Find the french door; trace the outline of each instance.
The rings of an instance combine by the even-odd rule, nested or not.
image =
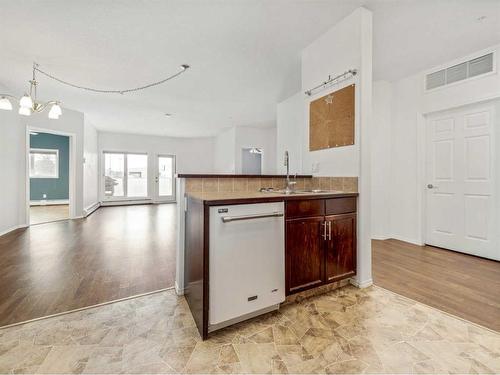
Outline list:
[[[104,152],[103,184],[103,195],[105,200],[121,200],[139,198],[144,198],[148,197],[148,154],[113,152]]]
[[[175,156],[171,155],[157,155],[155,183],[155,190],[156,192],[155,201],[160,202],[167,202],[175,200]]]
[[[426,169],[427,173],[426,200],[426,243],[432,245],[493,259],[500,260],[497,208],[500,204],[498,194],[498,183],[496,179],[496,172],[495,135],[495,116],[494,107],[490,105],[477,105],[436,114],[428,118],[427,126]]]

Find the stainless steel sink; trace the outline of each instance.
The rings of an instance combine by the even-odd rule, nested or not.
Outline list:
[[[274,190],[263,190],[261,191],[266,193],[285,194],[289,195],[302,194],[316,194],[329,193],[333,193],[334,191],[316,189],[306,190],[295,190],[288,192],[284,189],[278,189]]]

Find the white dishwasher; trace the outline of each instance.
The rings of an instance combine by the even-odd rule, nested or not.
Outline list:
[[[210,207],[209,246],[209,332],[248,318],[276,309],[285,299],[284,225],[284,202],[251,204]]]

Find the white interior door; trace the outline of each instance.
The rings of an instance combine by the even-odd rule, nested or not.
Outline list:
[[[160,202],[168,202],[175,201],[175,156],[171,155],[157,155],[157,164],[155,182],[156,189],[156,194],[155,201]]]
[[[495,130],[494,126],[495,114],[493,105],[476,105],[445,112],[429,117],[427,123],[426,169],[427,173],[426,214],[426,243],[432,245],[492,259],[500,259],[500,251],[497,247],[496,220],[497,195],[495,191]]]

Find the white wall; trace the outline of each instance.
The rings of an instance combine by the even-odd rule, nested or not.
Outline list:
[[[389,143],[385,145],[391,149],[391,161],[390,197],[386,205],[390,207],[389,236],[410,242],[421,244],[423,240],[423,195],[426,182],[423,173],[423,165],[425,134],[425,115],[470,104],[500,97],[500,76],[498,72],[500,68],[498,56],[500,52],[500,47],[496,46],[486,51],[480,51],[462,59],[446,62],[443,66],[450,66],[489,51],[497,50],[497,61],[496,74],[488,75],[437,89],[426,93],[424,89],[424,77],[426,72],[419,73],[392,83],[391,137]]]
[[[236,173],[235,159],[235,152],[234,154],[236,138],[235,128],[231,128],[221,132],[215,137],[214,144],[214,173],[227,173],[232,174]]]
[[[359,8],[342,20],[308,46],[302,52],[302,91],[278,105],[278,132],[277,147],[280,153],[286,148],[293,150],[300,146],[300,152],[295,151],[302,162],[301,173],[312,173],[317,176],[359,176],[358,230],[357,283],[361,286],[371,285],[371,169],[370,162],[372,157],[370,147],[371,142],[372,82],[372,13],[364,8]],[[352,83],[356,84],[355,105],[355,145],[309,152],[309,103],[331,91],[337,90]],[[305,95],[304,91],[316,86],[327,79],[329,75],[334,76],[350,69],[358,69],[358,75],[342,84],[320,91],[310,97]],[[288,131],[296,126],[298,131]]]
[[[392,87],[391,83],[384,81],[379,81],[374,83],[373,88],[373,111],[371,152],[372,156],[372,171],[371,175],[372,195],[372,238],[383,239],[389,238],[390,207],[386,204],[390,201],[391,183],[391,117]]]
[[[211,173],[214,169],[214,141],[212,137],[200,138],[177,138],[171,137],[113,133],[99,132],[98,135],[99,162],[102,167],[102,153],[105,151],[128,152],[147,153],[149,157],[148,175],[151,176],[156,174],[154,161],[155,155],[161,154],[172,155],[176,155],[176,173]],[[149,185],[148,194],[148,198],[153,198],[154,193]]]
[[[263,148],[262,170],[262,174],[276,174],[276,127],[267,128],[247,127],[233,127],[222,132],[217,135],[214,140],[214,173],[238,174],[242,173],[241,160],[241,149],[252,147]]]
[[[327,79],[329,75],[335,76],[350,69],[356,69],[360,70],[362,50],[361,43],[361,12],[358,10],[344,19],[302,51],[302,92],[316,86]],[[311,172],[320,176],[359,176],[360,137],[359,136],[360,125],[359,87],[356,91],[355,126],[355,144],[351,146],[340,147],[310,152],[309,147],[309,103],[331,91],[335,91],[345,86],[355,83],[359,85],[359,75],[353,79],[329,89],[321,90],[311,97],[301,94],[305,102],[302,125],[302,152],[303,172]],[[312,168],[314,163],[317,168]]]
[[[98,188],[99,184],[98,180],[99,176],[98,147],[98,133],[96,129],[88,119],[87,116],[84,116],[84,154],[83,177],[84,181],[83,198],[83,206],[86,211],[99,202],[99,197]]]
[[[0,235],[6,232],[16,228],[23,223],[20,219],[20,213],[24,215],[24,211],[20,201],[26,202],[20,185],[24,183],[25,170],[24,169],[24,156],[22,148],[25,143],[25,128],[16,110],[10,111],[0,110],[0,166],[2,181],[0,191]],[[4,87],[0,86],[0,93],[6,93],[10,92]]]
[[[237,127],[235,130],[235,169],[237,174],[242,173],[242,148],[250,148],[254,147],[263,149],[262,160],[262,174],[276,174],[276,128],[274,127],[265,128],[247,127]]]
[[[0,125],[1,129],[0,146],[0,164],[3,180],[0,197],[0,234],[27,224],[28,220],[26,206],[27,199],[26,178],[26,168],[27,126],[43,130],[70,133],[75,136],[75,175],[74,216],[81,216],[83,212],[83,113],[63,108],[63,114],[59,120],[49,120],[46,112],[36,113],[29,117],[20,116],[17,112],[17,104],[13,103],[14,107],[12,111],[0,111]],[[10,92],[4,87],[0,87],[1,92]]]
[[[299,92],[287,99],[277,105],[276,152],[276,169],[278,174],[282,174],[286,173],[286,168],[284,165],[284,155],[285,151],[289,151],[289,165],[290,173],[295,174],[299,174],[303,173],[302,164],[302,140],[298,135],[302,133],[302,126],[304,115],[304,93]]]

